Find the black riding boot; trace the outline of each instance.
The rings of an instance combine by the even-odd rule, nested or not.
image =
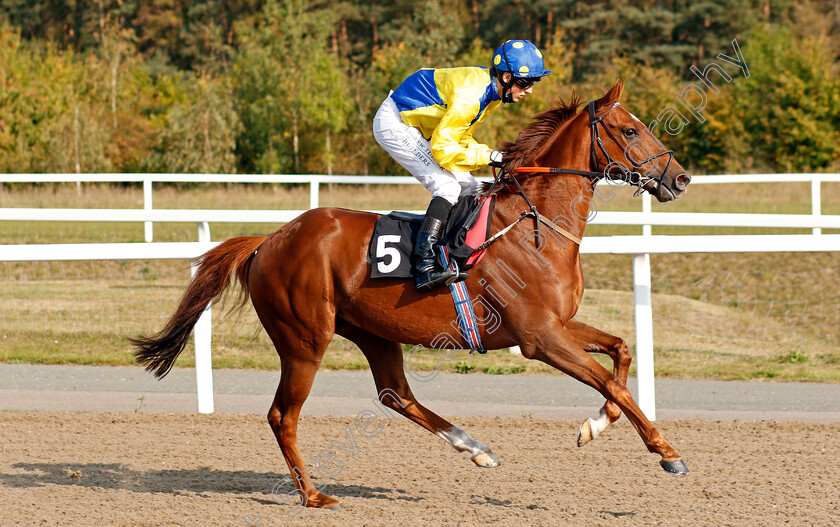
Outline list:
[[[416,290],[426,292],[443,285],[449,285],[458,277],[458,273],[453,270],[443,269],[437,256],[437,245],[444,226],[443,222],[439,219],[427,216],[417,236],[414,247],[414,252],[417,258],[415,265],[416,273]]]
[[[449,285],[454,282],[463,280],[467,278],[467,273],[458,273],[453,270],[443,269],[438,254],[437,247],[452,205],[443,198],[435,197],[430,204],[424,221],[415,241],[414,250],[417,260],[415,264],[416,276],[416,289],[424,293],[442,285]]]

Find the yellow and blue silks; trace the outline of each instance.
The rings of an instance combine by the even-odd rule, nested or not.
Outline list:
[[[424,137],[430,141],[433,156],[442,167],[453,172],[469,172],[487,165],[492,148],[476,142],[471,135],[478,124],[501,104],[495,81],[486,67],[467,67],[432,69],[421,69],[404,80],[391,96],[397,106],[403,121],[408,125],[419,129]]]

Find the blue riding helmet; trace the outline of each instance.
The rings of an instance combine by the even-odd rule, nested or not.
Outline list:
[[[542,53],[534,44],[527,40],[508,40],[497,49],[493,56],[493,67],[499,72],[510,72],[514,77],[523,78],[538,78],[549,75],[551,71],[545,69]]]

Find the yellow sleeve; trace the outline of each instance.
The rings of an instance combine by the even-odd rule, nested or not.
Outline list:
[[[435,129],[430,139],[432,153],[436,160],[443,168],[455,172],[470,172],[478,169],[488,164],[492,150],[489,146],[478,143],[473,139],[470,130],[470,125],[479,113],[480,105],[478,101],[472,101],[457,97],[449,106],[446,112]]]

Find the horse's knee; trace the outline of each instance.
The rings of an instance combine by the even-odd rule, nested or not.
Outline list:
[[[292,421],[287,416],[284,420],[284,416],[277,408],[273,407],[269,410],[268,417],[268,421],[281,448],[285,446],[294,446],[296,443],[296,435],[297,423]]]
[[[406,408],[409,403],[405,399],[400,399],[400,401],[394,400],[387,401],[383,401],[383,405],[387,408],[396,412],[403,415],[406,414]]]
[[[619,339],[617,345],[615,346],[618,365],[623,368],[629,368],[632,361],[632,356],[630,352],[628,347],[623,339]]]

